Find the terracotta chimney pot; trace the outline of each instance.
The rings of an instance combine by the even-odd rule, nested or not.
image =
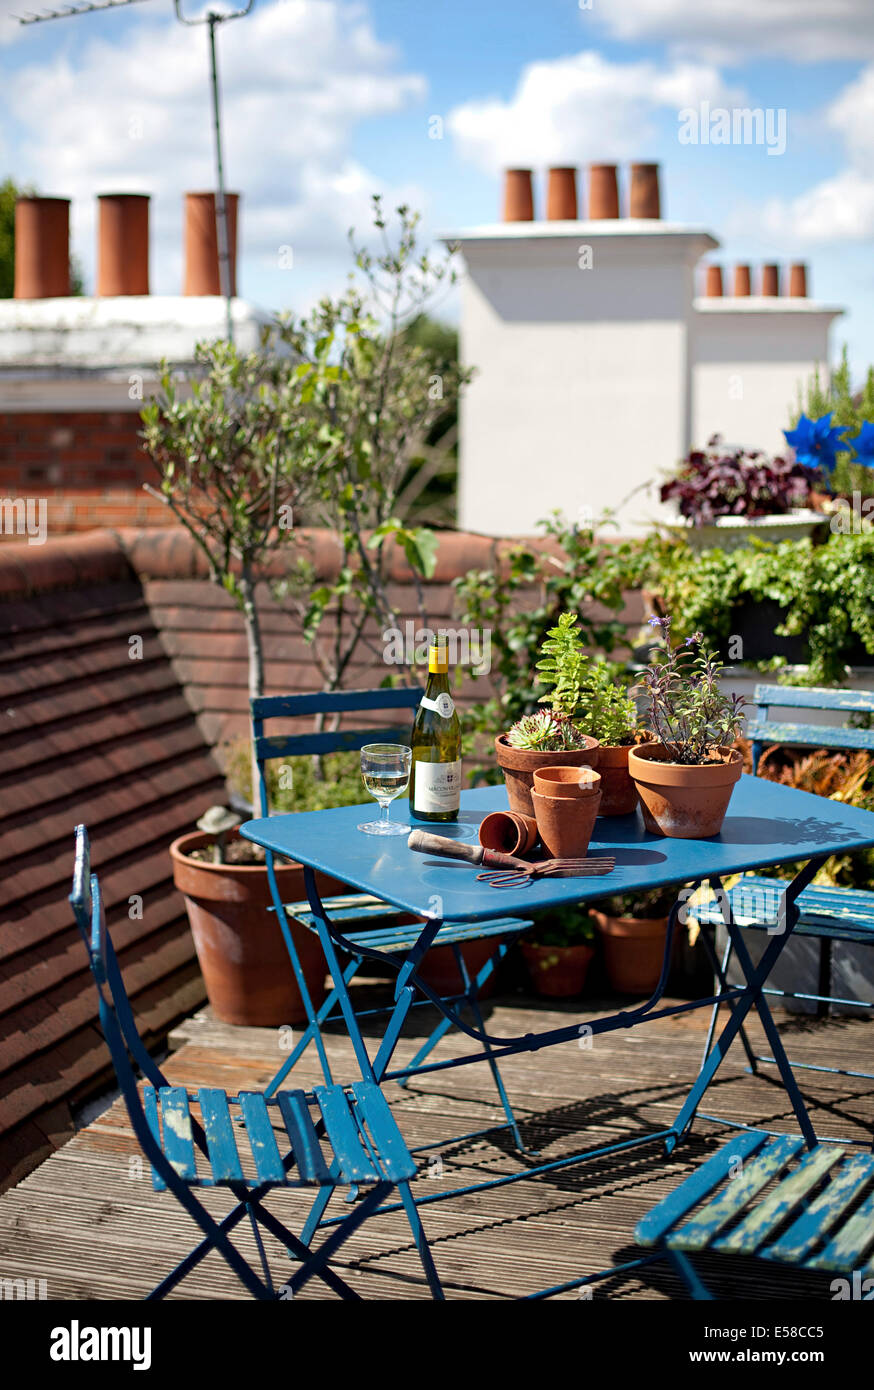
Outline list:
[[[762,268],[761,295],[767,297],[774,297],[779,296],[779,267],[775,264],[765,264]]]
[[[216,222],[216,193],[185,193],[185,267],[183,295],[218,295],[222,293],[220,280]],[[236,295],[237,216],[239,195],[235,193],[225,193],[230,265],[230,293]]]
[[[504,201],[503,218],[504,222],[531,221],[534,217],[534,210],[532,180],[532,171],[528,169],[507,169],[505,173]]]
[[[708,297],[722,297],[724,292],[723,287],[723,273],[721,265],[711,264],[706,267],[705,295]]]
[[[589,210],[588,215],[591,220],[614,219],[619,218],[619,207],[617,169],[615,164],[591,164],[589,171]]]
[[[792,297],[806,297],[808,293],[807,282],[807,268],[805,263],[797,263],[790,266],[788,295]]]
[[[650,219],[657,219],[661,218],[659,178],[659,165],[655,163],[634,163],[630,168],[629,216],[633,218]]]
[[[70,292],[69,235],[69,199],[38,196],[22,196],[16,201],[15,218],[14,297],[18,299],[37,299],[68,296]]]
[[[578,206],[576,180],[576,169],[572,167],[554,167],[549,169],[548,178],[547,205],[546,215],[548,220],[578,220]]]
[[[140,194],[106,194],[99,197],[97,296],[147,295],[149,291],[149,196]]]
[[[740,264],[735,266],[733,292],[735,297],[743,297],[751,295],[751,273],[749,265]]]

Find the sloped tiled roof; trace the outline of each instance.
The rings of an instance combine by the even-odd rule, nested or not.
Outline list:
[[[95,994],[66,899],[72,870],[73,826],[87,823],[106,898],[107,915],[138,1021],[146,1040],[160,1037],[172,1022],[203,1001],[204,993],[181,899],[174,890],[167,847],[171,839],[190,828],[209,803],[222,799],[223,782],[174,673],[140,586],[116,539],[97,533],[40,547],[6,546],[0,553],[0,945],[0,1180],[9,1181],[50,1149],[69,1127],[68,1104],[109,1077],[106,1050],[96,1026]],[[142,898],[142,918],[128,901],[133,894]]]

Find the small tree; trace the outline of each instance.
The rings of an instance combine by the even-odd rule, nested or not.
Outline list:
[[[244,354],[225,341],[197,346],[196,374],[181,384],[164,365],[160,392],[142,410],[144,446],[160,471],[160,487],[144,484],[147,491],[162,501],[185,528],[207,560],[210,579],[227,590],[242,614],[247,639],[249,696],[256,697],[264,694],[264,657],[256,591],[257,582],[266,579],[268,558],[290,539],[296,513],[313,490],[330,448],[317,440],[314,420],[307,407],[313,388],[308,368],[268,350]]]
[[[383,630],[397,627],[399,619],[387,587],[390,542],[401,545],[417,582],[420,617],[426,619],[421,579],[433,573],[437,539],[428,528],[409,524],[404,517],[405,497],[415,497],[411,481],[422,464],[431,431],[455,405],[460,389],[470,376],[448,352],[438,366],[432,344],[422,343],[421,317],[441,286],[455,281],[450,255],[436,261],[416,251],[418,216],[403,205],[396,210],[398,229],[393,239],[378,196],[373,198],[373,221],[380,248],[373,253],[358,245],[349,233],[356,266],[343,295],[323,299],[307,317],[280,319],[280,339],[293,357],[311,370],[320,437],[332,448],[331,468],[323,470],[311,512],[320,523],[338,532],[343,556],[336,581],[316,585],[313,569],[304,560],[285,589],[298,612],[327,689],[339,688],[370,618]],[[319,632],[329,611],[335,620],[331,638],[323,641]]]

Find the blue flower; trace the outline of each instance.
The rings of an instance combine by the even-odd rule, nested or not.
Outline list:
[[[850,441],[855,453],[853,462],[869,468],[874,468],[874,424],[866,421],[862,424],[858,435]]]
[[[655,627],[661,627],[663,621],[661,618],[653,616],[648,621],[648,625]]]
[[[795,429],[783,432],[787,442],[793,447],[797,462],[810,469],[823,468],[830,474],[835,470],[838,449],[845,451],[850,447],[844,439],[845,427],[831,425],[832,412],[813,422],[802,413]]]

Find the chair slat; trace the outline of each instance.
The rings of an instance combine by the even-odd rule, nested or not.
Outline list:
[[[853,729],[820,725],[793,724],[773,721],[749,720],[745,732],[746,737],[758,743],[818,748],[857,749],[869,750],[874,749],[874,730]]]
[[[214,1183],[219,1183],[244,1180],[226,1093],[219,1088],[199,1088],[198,1094]]]
[[[874,692],[869,691],[815,687],[794,687],[761,683],[756,685],[752,699],[756,705],[773,706],[788,708],[808,708],[874,712]]]
[[[359,1110],[359,1118],[363,1120],[370,1134],[373,1146],[379,1155],[387,1178],[395,1182],[412,1179],[416,1174],[416,1164],[405,1143],[384,1096],[379,1087],[370,1082],[353,1083],[351,1088]]]
[[[186,1089],[182,1087],[160,1087],[159,1094],[163,1135],[163,1148],[165,1156],[179,1176],[188,1181],[194,1181],[197,1177],[191,1119]]]
[[[240,1091],[239,1102],[260,1182],[286,1183],[286,1176],[271,1123],[268,1108],[262,1093]]]
[[[703,1250],[710,1244],[714,1237],[769,1181],[778,1176],[805,1142],[800,1136],[783,1136],[771,1141],[757,1154],[744,1164],[741,1173],[729,1180],[719,1193],[682,1226],[674,1230],[667,1238],[667,1245],[685,1250]]]
[[[366,745],[374,742],[401,743],[409,738],[411,731],[411,722],[387,727],[301,733],[293,735],[261,735],[254,739],[255,755],[258,762],[280,758],[359,750]]]
[[[844,1147],[819,1145],[803,1157],[797,1169],[787,1177],[732,1230],[712,1243],[714,1250],[743,1254],[753,1254],[773,1230],[792,1215],[804,1198],[845,1154]]]
[[[842,1224],[826,1247],[807,1261],[807,1268],[826,1270],[853,1270],[860,1266],[865,1255],[874,1242],[874,1192],[872,1192],[847,1221]]]
[[[296,717],[311,714],[353,712],[377,709],[413,709],[419,705],[423,691],[418,685],[398,688],[385,687],[358,690],[324,691],[292,695],[255,697],[249,700],[252,718]]]
[[[850,1157],[832,1178],[828,1185],[809,1207],[775,1243],[759,1252],[764,1258],[790,1264],[800,1264],[829,1232],[874,1174],[874,1157],[861,1154]]]
[[[763,1131],[749,1131],[741,1133],[703,1163],[681,1184],[641,1219],[635,1230],[635,1240],[642,1246],[654,1245],[701,1200],[722,1182],[735,1162],[753,1154],[764,1145],[768,1137]]]
[[[145,1085],[142,1092],[144,1113],[151,1132],[159,1148],[162,1144],[157,1099],[157,1092],[153,1086]],[[162,1192],[166,1190],[166,1184],[161,1176],[153,1166],[152,1169],[152,1179],[154,1191]]]
[[[297,1162],[297,1172],[302,1182],[328,1186],[331,1180],[312,1121],[304,1093],[299,1090],[279,1092],[277,1098],[280,1112],[288,1134]]]
[[[348,1101],[341,1087],[314,1087],[314,1094],[326,1123],[328,1136],[341,1170],[339,1181],[351,1184],[362,1182],[377,1182],[382,1180],[382,1175],[375,1169],[364,1147],[356,1125],[350,1112]]]

